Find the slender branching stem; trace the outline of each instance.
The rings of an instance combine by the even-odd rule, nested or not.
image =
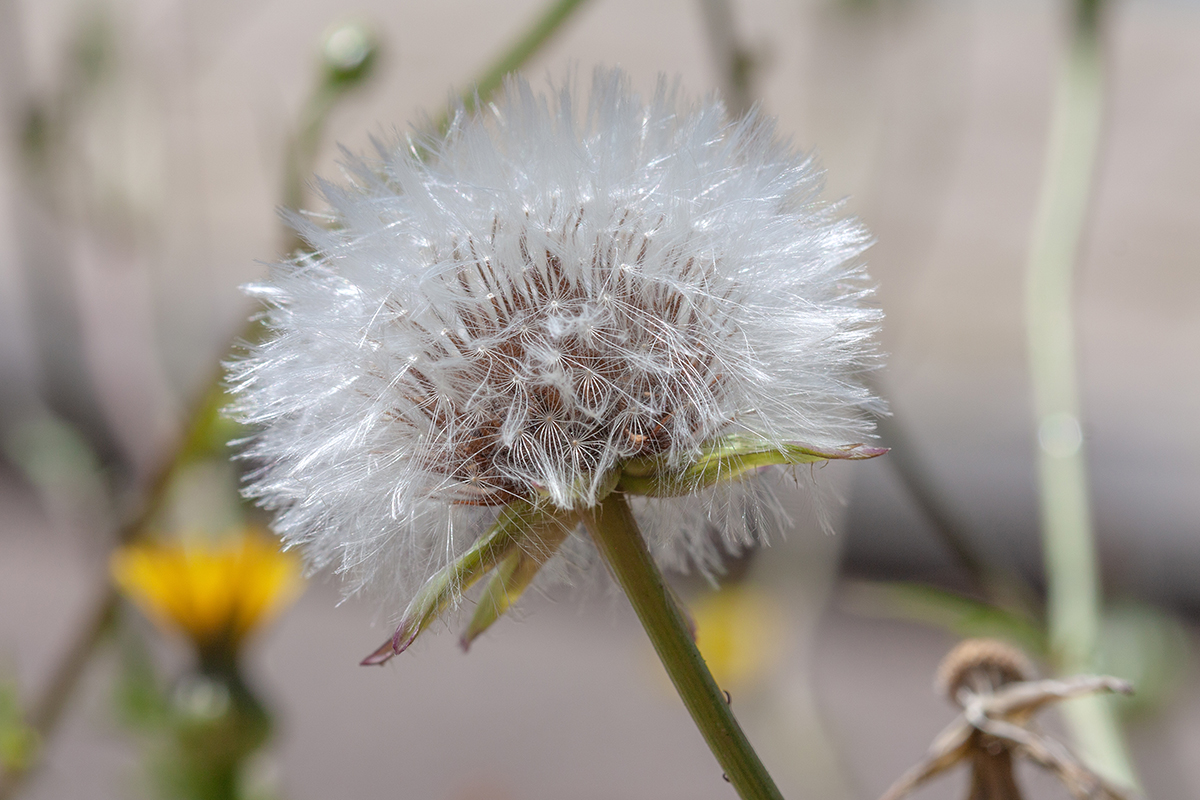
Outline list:
[[[730,0],[701,0],[700,7],[708,36],[710,51],[718,76],[718,85],[730,116],[736,119],[742,117],[752,109],[757,98],[753,90],[752,81],[755,66],[753,53],[739,40],[733,6]]]
[[[631,603],[678,693],[730,782],[743,800],[781,800],[781,795],[735,719],[725,696],[717,686],[694,642],[688,626],[651,556],[623,493],[614,492],[584,515],[584,522],[604,560]]]
[[[474,109],[477,97],[480,102],[486,100],[501,87],[506,76],[524,66],[563,25],[586,0],[552,0],[540,15],[519,39],[510,46],[478,79],[468,93],[463,96],[463,102],[468,110]]]
[[[999,564],[981,554],[971,540],[968,527],[946,504],[929,469],[921,456],[916,442],[911,438],[901,418],[896,416],[879,416],[877,423],[880,444],[890,448],[887,462],[928,524],[933,534],[970,580],[975,590],[991,603],[1026,617],[1037,617],[1040,613],[1040,599],[1018,573],[1006,564]],[[887,396],[886,392],[876,386],[875,391],[880,396]]]
[[[1067,673],[1095,671],[1101,623],[1101,593],[1090,503],[1084,443],[1080,428],[1081,408],[1077,371],[1073,307],[1074,268],[1092,194],[1096,158],[1102,131],[1103,103],[1103,68],[1099,32],[1100,0],[1077,0],[1073,33],[1060,70],[1043,181],[1027,270],[1026,303],[1029,355],[1039,446],[1038,459],[1042,522],[1048,590],[1047,613],[1052,654],[1060,671]],[[1113,709],[1106,698],[1077,699],[1063,708],[1082,755],[1098,771],[1120,783],[1136,787],[1136,777]]]

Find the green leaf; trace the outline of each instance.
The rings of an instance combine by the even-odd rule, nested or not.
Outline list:
[[[1007,640],[1031,654],[1044,657],[1048,652],[1046,631],[1038,621],[1020,613],[946,590],[922,584],[903,582],[876,582],[863,581],[850,583],[847,602],[852,609],[865,615],[919,622],[943,628],[961,637],[989,637]]]
[[[627,493],[661,497],[689,494],[721,481],[738,480],[748,473],[768,466],[813,463],[831,460],[856,460],[872,458],[886,453],[888,449],[857,444],[826,450],[812,448],[797,444],[776,445],[762,438],[738,434],[714,439],[694,462],[683,467],[669,464],[664,456],[636,459],[626,463],[621,474],[619,488]]]
[[[1119,710],[1126,715],[1146,715],[1162,709],[1170,702],[1184,682],[1191,657],[1189,638],[1186,626],[1168,611],[1152,605],[1131,600],[1122,600],[1107,608],[1103,616],[1099,647],[1099,668],[1104,672],[1127,680],[1137,688],[1137,694],[1119,701]]]

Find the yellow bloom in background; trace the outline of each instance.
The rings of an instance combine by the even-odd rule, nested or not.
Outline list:
[[[162,628],[182,630],[202,653],[216,649],[236,651],[248,634],[276,616],[299,596],[302,586],[300,558],[280,551],[277,541],[258,530],[247,528],[236,535],[216,540],[134,544],[121,549],[112,556],[111,571],[118,588]]]
[[[703,597],[690,605],[696,632],[696,644],[719,686],[737,688],[750,686],[763,678],[778,666],[786,636],[786,621],[779,602],[766,592],[751,586],[733,585]]]

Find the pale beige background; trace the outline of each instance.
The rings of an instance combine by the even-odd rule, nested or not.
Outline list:
[[[250,307],[235,287],[260,275],[282,240],[276,217],[284,141],[309,89],[322,30],[349,17],[374,25],[385,47],[377,78],[333,115],[318,172],[337,177],[335,141],[355,152],[467,85],[541,7],[540,2],[392,2],[116,0],[0,0],[0,110],[0,405],[6,437],[40,412],[39,387],[55,382],[109,431],[116,459],[144,475],[178,425],[182,408]],[[756,56],[755,91],[799,149],[816,149],[829,171],[828,188],[878,236],[869,260],[888,319],[882,344],[892,357],[883,378],[894,408],[918,441],[945,495],[982,546],[1037,572],[1032,430],[1022,341],[1021,280],[1062,33],[1057,5],[1035,1],[850,3],[744,0],[733,3],[737,36]],[[355,662],[381,638],[374,607],[353,603],[335,609],[336,586],[322,583],[266,638],[258,666],[287,731],[262,773],[293,798],[671,798],[732,796],[674,698],[664,689],[640,632],[619,603],[535,602],[518,622],[504,622],[465,658],[444,635],[387,670],[360,671]],[[1131,0],[1113,5],[1110,23],[1108,124],[1079,272],[1079,316],[1085,420],[1102,554],[1110,589],[1165,600],[1185,612],[1200,609],[1199,448],[1200,242],[1200,4]],[[769,687],[735,700],[750,730],[779,750],[767,755],[798,797],[876,797],[950,716],[927,687],[933,666],[952,639],[936,631],[822,610],[839,551],[859,573],[944,576],[945,560],[882,462],[829,472],[827,480],[851,499],[837,539],[824,539],[805,512],[789,543],[759,560],[790,612],[791,657]],[[34,687],[65,640],[102,569],[103,545],[87,510],[38,496],[7,466],[0,483],[0,664]],[[660,72],[679,76],[697,94],[718,84],[698,3],[592,0],[525,72],[534,80],[619,63],[648,92]],[[53,215],[29,200],[14,153],[24,101],[61,85],[65,45],[92,8],[103,8],[116,42],[114,73],[88,104],[69,148],[62,204]],[[135,797],[138,775],[133,750],[109,720],[103,664],[29,794],[30,798]],[[1200,797],[1200,684],[1195,675],[1170,708],[1135,731],[1151,797]],[[223,511],[182,500],[178,514],[196,524],[221,522]],[[950,781],[923,796],[949,798],[962,789]],[[219,487],[228,475],[193,476]]]

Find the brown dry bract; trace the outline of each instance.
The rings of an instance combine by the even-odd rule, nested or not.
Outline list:
[[[1025,654],[1005,643],[988,639],[973,639],[962,642],[948,654],[939,668],[936,684],[964,712],[936,738],[925,758],[894,783],[880,800],[900,800],[926,781],[961,763],[968,764],[973,772],[967,800],[1022,800],[1013,772],[1014,760],[1024,756],[1057,776],[1077,800],[1128,800],[1130,794],[1108,782],[1081,763],[1063,744],[1031,728],[1033,715],[1045,706],[1068,699],[1102,692],[1133,693],[1129,683],[1107,676],[1075,676],[1061,680],[1033,680],[1033,666]]]

